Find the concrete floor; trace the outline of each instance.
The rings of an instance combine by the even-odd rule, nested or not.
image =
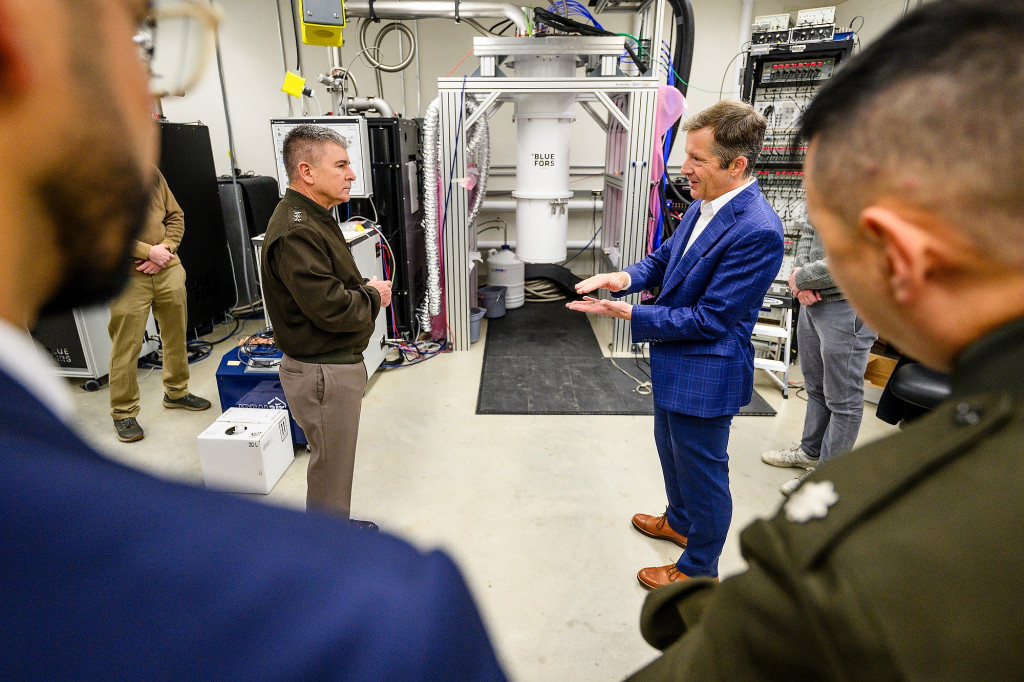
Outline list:
[[[640,637],[637,620],[646,592],[634,577],[641,567],[668,564],[678,557],[674,545],[640,536],[629,524],[634,512],[661,513],[666,501],[652,434],[653,418],[629,416],[495,416],[474,414],[486,334],[486,319],[482,340],[469,351],[440,356],[418,366],[378,372],[369,383],[364,399],[353,495],[353,517],[370,520],[422,548],[442,547],[455,557],[467,578],[507,673],[515,680],[618,680],[657,655]],[[100,450],[121,461],[160,476],[203,485],[195,439],[219,414],[215,373],[221,356],[233,347],[234,338],[216,346],[211,357],[192,366],[191,390],[214,401],[213,410],[197,413],[162,409],[160,373],[141,369],[143,441],[126,445],[117,441],[110,421],[107,388],[89,394],[72,383],[80,428]],[[760,452],[798,441],[806,402],[791,391],[788,401],[760,370],[754,386],[779,413],[774,417],[737,417],[733,422],[730,447],[734,517],[720,565],[723,578],[745,569],[738,547],[738,533],[754,519],[775,513],[782,500],[777,488],[800,470],[772,468],[759,461]],[[269,496],[251,496],[267,503],[304,508],[306,455],[304,448]],[[874,405],[867,404],[859,442],[872,440],[896,430],[874,418]],[[260,321],[249,321],[242,333],[254,333]],[[222,337],[228,328],[220,326],[210,338]],[[606,330],[597,322],[598,339]]]

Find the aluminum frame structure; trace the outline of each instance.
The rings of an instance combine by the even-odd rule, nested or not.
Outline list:
[[[463,147],[468,128],[481,116],[489,116],[494,110],[517,95],[572,93],[577,103],[606,131],[605,196],[618,195],[619,201],[604,202],[603,219],[606,233],[617,235],[617,250],[613,240],[602,240],[613,246],[612,261],[617,268],[640,261],[645,256],[651,184],[651,166],[655,141],[655,121],[659,81],[655,64],[648,77],[610,76],[538,79],[495,77],[438,78],[438,92],[441,102],[439,126],[442,188],[452,188],[444,203],[443,254],[445,314],[449,340],[456,352],[470,350],[469,308],[476,304],[476,236],[468,222],[468,191],[455,180],[466,176],[467,168]],[[628,321],[614,319],[611,354],[618,356],[631,356],[631,335]],[[652,44],[660,45],[665,5],[664,0],[657,0],[647,9],[653,19]],[[468,115],[463,102],[470,97],[479,104],[473,113]],[[492,53],[485,54],[482,66],[488,72]],[[637,304],[641,296],[635,293],[623,300]],[[602,54],[601,71],[607,73],[607,61]],[[531,38],[519,39],[521,45],[529,45]],[[595,103],[602,105],[607,114],[603,115]]]

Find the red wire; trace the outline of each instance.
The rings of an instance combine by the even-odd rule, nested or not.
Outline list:
[[[603,173],[596,173],[579,178],[575,180],[571,180],[568,184],[573,184],[585,180],[603,175]]]
[[[383,259],[383,268],[386,280],[392,280],[392,274],[388,266],[388,258],[394,261],[394,256],[386,242],[383,241],[383,234],[381,244],[382,248],[388,257]],[[397,324],[393,300],[387,305],[391,316],[391,325],[394,338],[398,338]]]
[[[445,77],[450,77],[468,58],[473,52],[472,48],[452,69]]]

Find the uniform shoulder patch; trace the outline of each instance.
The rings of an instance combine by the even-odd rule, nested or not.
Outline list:
[[[293,222],[298,223],[303,221],[304,217],[304,213],[301,209],[297,208],[292,208],[292,216]]]

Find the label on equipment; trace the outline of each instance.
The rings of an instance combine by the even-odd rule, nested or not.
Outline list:
[[[549,153],[545,154],[535,153],[533,154],[534,166],[545,167],[553,167],[555,164],[555,153]]]

